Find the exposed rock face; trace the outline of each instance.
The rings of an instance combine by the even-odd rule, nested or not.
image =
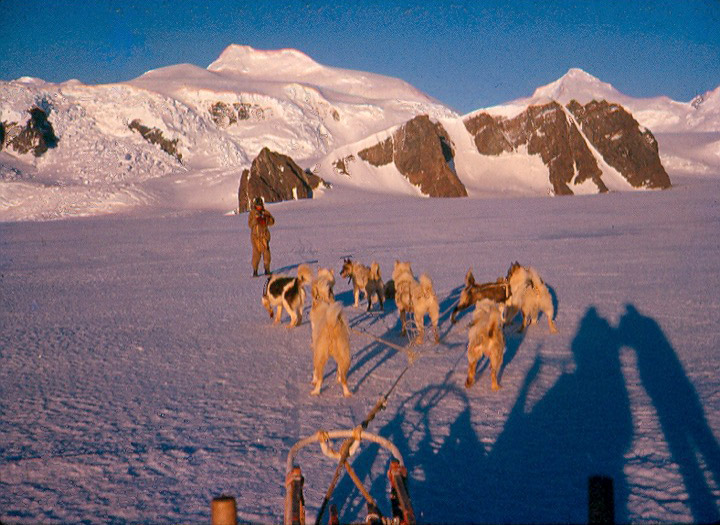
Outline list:
[[[509,152],[514,150],[513,146],[505,135],[502,124],[487,113],[480,113],[464,121],[465,126],[468,131],[474,138],[475,145],[480,153],[487,155],[499,155],[504,152]]]
[[[621,106],[604,101],[593,101],[583,106],[573,100],[567,106],[581,126],[583,132],[608,164],[620,172],[630,183],[633,187],[660,188],[667,188],[671,186],[670,179],[659,158],[657,141],[650,131],[641,127],[635,119]]]
[[[236,103],[230,104],[219,101],[210,106],[209,112],[214,122],[219,126],[224,127],[228,127],[241,121],[248,120],[265,120],[265,109],[256,104],[244,103]]]
[[[384,141],[379,143],[374,146],[364,149],[357,153],[359,157],[372,165],[377,167],[389,164],[393,161],[393,142],[392,138],[389,138]]]
[[[346,156],[338,159],[333,162],[333,169],[337,174],[341,174],[346,176],[350,176],[349,168],[349,164],[355,160],[355,156],[351,154],[351,155]]]
[[[248,210],[253,199],[261,196],[265,202],[275,202],[312,197],[312,191],[325,182],[322,179],[310,172],[304,171],[289,157],[272,151],[264,147],[253,161],[250,169],[243,170],[238,193],[239,211],[243,212]]]
[[[659,159],[657,143],[649,130],[641,131],[637,122],[620,105],[594,101],[584,106],[573,100],[567,106],[568,111],[556,102],[529,107],[521,114],[511,119],[480,113],[464,120],[465,127],[472,136],[479,152],[484,155],[498,155],[516,150],[525,145],[529,154],[540,155],[549,172],[549,178],[556,195],[573,195],[573,186],[591,180],[601,192],[608,192],[597,160],[588,143],[598,151],[606,162],[620,172],[633,187],[665,188],[670,186],[670,181]]]
[[[479,152],[485,155],[498,155],[504,152],[513,151],[522,146],[527,146],[528,154],[539,155],[548,167],[550,181],[556,195],[573,195],[572,185],[581,183],[589,179],[593,181],[601,192],[606,192],[607,188],[601,179],[602,174],[593,155],[575,124],[556,101],[540,106],[531,106],[517,117],[510,119],[491,116],[485,113],[478,114],[464,121],[466,129],[472,134]]]
[[[178,139],[169,140],[164,137],[162,131],[157,128],[149,128],[141,124],[139,120],[135,119],[129,124],[129,128],[140,133],[143,138],[150,143],[158,145],[164,152],[175,157],[178,161],[182,161],[182,154],[177,149]]]
[[[432,122],[427,115],[420,115],[403,124],[391,137],[376,145],[358,152],[360,158],[375,166],[381,166],[394,162],[398,170],[414,185],[418,186],[423,194],[433,197],[456,197],[467,196],[467,190],[451,167],[454,156],[453,148],[448,134],[441,124]]]
[[[14,122],[6,123],[0,123],[0,151],[5,146],[12,149],[16,152],[22,154],[32,152],[34,156],[38,157],[45,153],[48,149],[56,147],[59,140],[55,134],[52,125],[48,119],[48,114],[43,110],[36,106],[29,110],[30,117],[25,126],[22,126]]]

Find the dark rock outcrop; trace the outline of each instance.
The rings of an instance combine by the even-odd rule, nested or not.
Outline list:
[[[660,161],[657,142],[650,130],[641,128],[637,121],[621,106],[604,101],[593,101],[583,106],[573,99],[567,106],[580,124],[582,131],[608,164],[621,173],[633,187],[658,188],[667,188],[671,186],[669,177]]]
[[[394,162],[398,170],[402,174],[414,185],[418,186],[423,194],[433,197],[458,197],[467,196],[467,191],[452,167],[454,155],[452,143],[446,130],[438,123],[433,123],[427,114],[415,117],[398,128],[391,137],[371,147],[358,152],[359,157],[374,166],[381,166]]]
[[[261,196],[265,202],[275,202],[305,198],[312,198],[312,191],[325,182],[322,179],[311,172],[303,170],[288,156],[263,148],[253,161],[249,170],[245,169],[242,174],[238,194],[239,212],[247,211],[253,199]]]
[[[394,152],[393,159],[399,171],[413,184],[419,187],[423,193],[432,197],[456,197],[467,196],[467,190],[450,166],[454,155],[448,134],[440,124],[433,123],[427,115],[420,115],[407,122],[393,134]]]
[[[509,152],[514,150],[513,146],[505,135],[501,122],[486,113],[480,113],[464,121],[465,126],[468,131],[474,138],[475,144],[479,152],[485,155],[499,155],[504,152]]]
[[[524,145],[530,155],[540,155],[549,172],[549,178],[556,195],[573,195],[572,185],[581,183],[589,179],[593,181],[601,192],[606,192],[607,188],[601,178],[602,173],[593,155],[574,122],[567,115],[561,105],[555,101],[544,105],[528,107],[523,113],[511,119],[495,117],[485,113],[476,114],[464,121],[465,126],[474,138],[476,146],[482,155],[496,155],[515,150]]]
[[[50,148],[56,147],[59,139],[55,134],[53,127],[48,118],[48,113],[44,110],[36,107],[29,110],[30,117],[25,126],[21,126],[14,122],[6,123],[7,122],[0,123],[0,151],[4,146],[21,154],[32,152],[34,156],[38,157],[45,153]]]
[[[591,179],[600,192],[607,192],[608,188],[602,180],[602,172],[588,143],[599,152],[605,162],[619,171],[634,188],[666,188],[670,186],[670,181],[659,159],[657,144],[651,132],[641,130],[637,122],[620,105],[594,101],[583,106],[573,99],[567,106],[568,111],[555,101],[542,105],[530,106],[519,115],[513,118],[494,117],[486,113],[478,113],[464,120],[465,127],[472,136],[479,152],[484,155],[498,155],[516,150],[525,145],[530,155],[539,155],[548,168],[550,181],[557,196],[574,194],[572,187]]]
[[[333,169],[337,174],[341,174],[346,176],[350,176],[349,168],[349,164],[355,160],[355,156],[351,154],[350,155],[336,159],[333,163]]]
[[[137,119],[134,119],[128,126],[131,130],[139,132],[142,137],[147,141],[152,144],[158,145],[164,152],[174,157],[179,161],[182,161],[182,154],[177,149],[178,139],[169,140],[164,137],[162,131],[157,128],[149,128],[145,126]]]
[[[360,151],[359,150],[358,157],[376,167],[378,167],[389,164],[393,161],[393,141],[391,137],[371,147]]]
[[[234,103],[230,104],[219,101],[210,106],[209,111],[211,118],[218,126],[225,127],[232,125],[245,120],[265,120],[265,110],[257,104],[243,103]]]

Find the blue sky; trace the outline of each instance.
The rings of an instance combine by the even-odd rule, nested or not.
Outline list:
[[[73,78],[92,84],[129,80],[151,69],[184,62],[206,67],[230,44],[245,44],[260,49],[297,48],[326,65],[374,72],[401,78],[463,113],[532,94],[535,88],[561,77],[570,67],[579,67],[635,98],[664,95],[683,102],[720,85],[720,0],[526,1],[521,0],[422,2],[311,2],[146,0],[142,2],[86,0],[0,0],[0,79],[7,80],[30,75],[57,83]]]

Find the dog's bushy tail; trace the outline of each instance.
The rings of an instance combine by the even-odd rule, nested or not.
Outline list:
[[[545,287],[544,282],[536,270],[532,267],[528,267],[527,269],[533,288],[537,291],[542,291]]]
[[[381,275],[380,268],[379,264],[375,261],[373,261],[370,268],[370,278],[373,280],[381,280]]]
[[[297,271],[297,277],[302,280],[303,283],[309,283],[312,279],[312,271],[310,267],[306,264],[299,264]]]
[[[434,292],[433,284],[431,278],[427,274],[423,273],[419,278],[419,282],[422,290],[424,294],[429,294]]]

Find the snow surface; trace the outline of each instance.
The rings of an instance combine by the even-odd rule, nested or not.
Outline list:
[[[344,186],[317,199],[269,205],[277,220],[271,241],[274,271],[293,273],[300,262],[339,270],[343,257],[379,262],[386,280],[396,259],[411,261],[416,274],[427,272],[432,277],[441,306],[441,345],[426,344],[368,430],[393,440],[405,458],[415,512],[421,522],[587,522],[586,476],[600,473],[614,477],[617,523],[707,522],[720,520],[720,381],[718,374],[720,263],[718,238],[720,179],[673,175],[673,189],[560,198],[430,199],[372,193]],[[0,515],[2,523],[209,523],[211,499],[224,493],[236,497],[241,521],[269,523],[282,521],[286,454],[295,441],[320,429],[349,429],[359,424],[408,363],[405,354],[354,333],[349,384],[354,397],[343,399],[329,363],[321,396],[310,397],[311,359],[308,308],[302,324],[293,330],[273,325],[259,302],[265,280],[251,278],[247,216],[166,208],[58,221],[0,223]],[[556,304],[559,335],[550,334],[544,317],[523,336],[509,326],[500,392],[490,391],[488,367],[482,363],[475,387],[465,390],[468,309],[453,327],[448,319],[469,266],[481,282],[503,276],[513,260],[536,267],[550,287]],[[353,308],[350,284],[339,278],[335,290],[352,327],[403,345],[395,303],[371,314]],[[336,466],[313,446],[296,458],[304,473],[308,521],[313,520]],[[353,459],[355,470],[388,515],[387,454],[364,445]],[[364,502],[346,476],[333,493],[343,521],[364,520]]]

